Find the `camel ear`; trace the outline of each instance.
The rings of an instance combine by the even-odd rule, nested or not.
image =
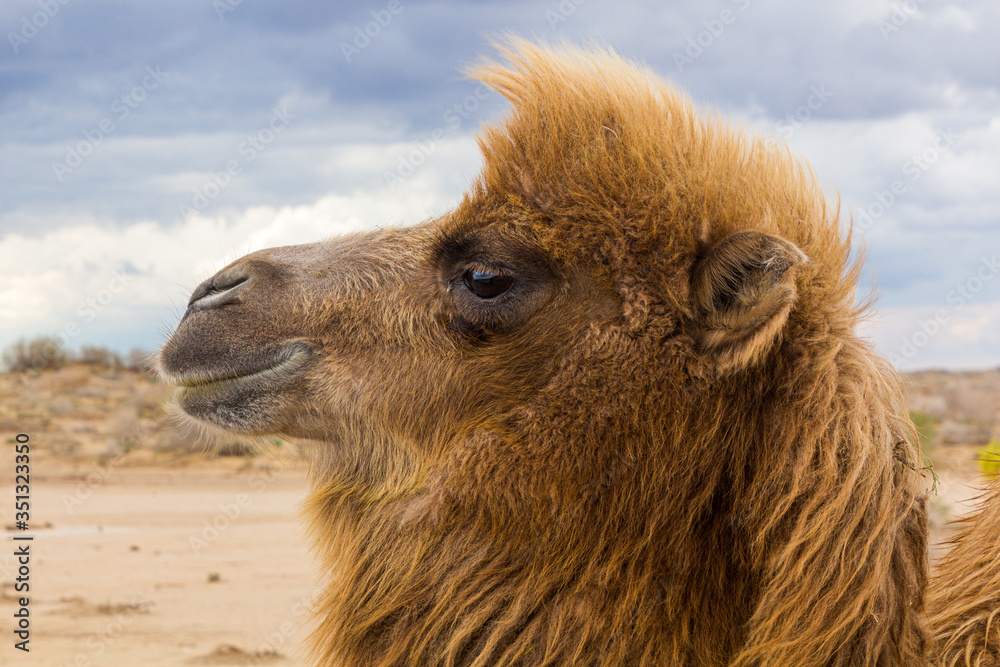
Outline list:
[[[693,299],[696,312],[695,337],[702,350],[716,357],[720,371],[736,370],[751,365],[760,359],[778,337],[796,299],[795,268],[809,260],[804,253],[788,240],[758,232],[742,232],[731,236],[720,243],[696,266],[693,278]]]

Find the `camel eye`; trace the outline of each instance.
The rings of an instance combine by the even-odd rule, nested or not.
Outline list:
[[[477,268],[468,270],[465,274],[464,281],[469,290],[482,299],[492,299],[502,294],[511,288],[514,282],[513,278],[494,269]]]

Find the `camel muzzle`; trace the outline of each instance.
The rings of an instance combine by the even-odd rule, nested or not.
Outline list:
[[[255,433],[273,429],[290,419],[277,396],[294,395],[303,390],[317,346],[296,322],[294,315],[300,296],[293,263],[252,254],[235,262],[195,288],[180,323],[160,352],[158,365],[161,378],[177,387],[176,403],[184,413],[200,422],[243,433]]]

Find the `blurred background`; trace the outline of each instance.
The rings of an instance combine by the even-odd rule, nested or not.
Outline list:
[[[0,645],[2,665],[304,664],[299,649],[316,578],[294,513],[305,492],[307,445],[278,441],[263,455],[236,441],[209,455],[192,434],[172,427],[167,389],[148,376],[146,359],[179,320],[192,288],[229,262],[256,248],[313,241],[351,230],[417,222],[452,208],[481,167],[474,133],[506,109],[501,97],[458,75],[461,66],[489,53],[488,36],[510,32],[547,41],[608,44],[689,92],[697,104],[783,143],[810,163],[829,194],[842,200],[844,225],[853,218],[857,250],[869,258],[860,298],[879,297],[864,334],[904,372],[913,416],[941,483],[932,504],[938,540],[947,520],[968,510],[978,474],[994,472],[988,453],[1000,451],[1000,99],[1000,4],[986,1],[862,0],[814,4],[758,0],[659,3],[552,0],[535,2],[174,0],[160,3],[101,0],[8,0],[0,4],[0,345],[0,437],[29,432],[36,460],[33,526],[39,530],[34,653],[27,657]],[[11,556],[0,558],[0,610],[13,601]],[[0,490],[5,499],[13,480],[4,462]]]

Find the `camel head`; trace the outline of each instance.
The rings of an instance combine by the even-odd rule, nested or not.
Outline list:
[[[348,665],[447,664],[918,664],[929,642],[920,614],[926,577],[925,520],[919,453],[901,409],[895,375],[853,331],[860,316],[849,240],[811,173],[784,150],[695,109],[686,97],[612,53],[543,48],[516,40],[502,50],[507,63],[483,62],[468,72],[506,97],[512,108],[505,121],[480,132],[483,171],[454,210],[415,226],[371,231],[305,245],[261,250],[232,263],[196,289],[180,324],[160,352],[159,367],[183,412],[201,425],[247,435],[278,434],[317,441],[317,466],[308,511],[329,576],[314,642],[318,661]]]
[[[780,338],[797,295],[798,272],[807,255],[780,231],[804,213],[820,220],[826,213],[812,188],[792,196],[771,182],[787,174],[759,174],[759,157],[736,154],[763,150],[761,145],[709,137],[709,127],[694,125],[689,102],[670,90],[648,90],[641,109],[616,108],[614,86],[627,87],[640,75],[613,56],[604,56],[606,96],[590,100],[579,87],[556,88],[556,78],[588,66],[583,54],[568,54],[559,62],[524,44],[516,81],[499,66],[483,65],[472,73],[512,99],[518,111],[505,126],[487,129],[482,138],[486,170],[455,210],[417,226],[373,231],[306,245],[261,250],[236,261],[196,288],[181,322],[159,355],[162,377],[179,387],[176,399],[183,412],[204,425],[244,434],[275,434],[315,439],[375,460],[398,448],[420,465],[474,431],[496,425],[539,398],[539,391],[596,339],[621,331],[630,342],[644,338],[680,359],[686,374],[730,375],[758,364]],[[581,372],[597,369],[601,359],[580,359]],[[619,84],[610,80],[617,73],[629,78]]]
[[[183,412],[208,425],[243,434],[281,434],[323,441],[329,449],[355,450],[354,455],[376,461],[397,449],[419,458],[436,456],[454,440],[529,401],[553,373],[562,353],[590,326],[612,320],[622,308],[610,281],[538,237],[545,220],[526,205],[484,192],[451,213],[414,227],[380,230],[311,244],[257,251],[229,265],[195,290],[183,319],[159,356],[165,376],[179,388],[176,399]]]

